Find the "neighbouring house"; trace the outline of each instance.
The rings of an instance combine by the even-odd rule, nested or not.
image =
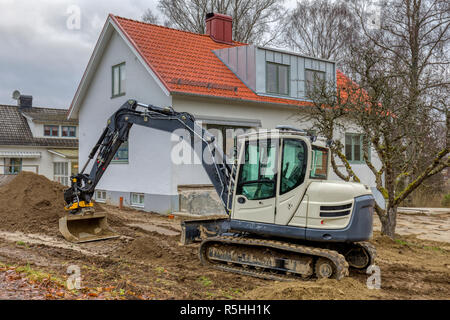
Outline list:
[[[35,107],[32,104],[32,97],[21,95],[18,99],[18,105],[0,105],[0,180],[4,181],[22,171],[28,171],[43,175],[50,179],[66,185],[70,184],[70,175],[78,172],[78,121],[73,119],[67,119],[67,109],[59,109]]]
[[[281,124],[307,129],[311,128],[311,123],[299,123],[293,115],[308,108],[307,91],[317,78],[335,82],[338,87],[350,79],[337,70],[334,62],[280,50],[239,43],[232,40],[232,17],[210,13],[206,18],[207,34],[197,34],[109,15],[72,102],[68,119],[78,119],[80,140],[79,159],[84,162],[106,124],[107,118],[129,99],[164,107],[171,106],[177,111],[192,113],[208,130],[218,135],[224,150],[229,153],[233,143],[227,129],[246,131],[250,129],[273,128]],[[161,213],[184,211],[200,214],[222,212],[220,207],[214,200],[215,196],[210,182],[201,164],[174,164],[171,160],[171,150],[175,142],[168,133],[135,125],[130,132],[129,141],[122,146],[97,187],[96,200],[117,204],[121,196],[127,205]],[[362,160],[362,136],[356,127],[349,125],[348,130],[340,135],[346,146],[346,152],[355,172],[376,192],[374,179]],[[379,165],[375,152],[370,152],[375,165]],[[331,179],[338,178],[331,172]],[[220,138],[222,131],[226,138]]]

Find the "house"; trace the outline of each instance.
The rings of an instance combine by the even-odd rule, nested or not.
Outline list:
[[[1,180],[8,180],[8,177],[17,174],[22,171],[29,171],[46,176],[49,179],[68,185],[70,181],[69,176],[78,171],[78,125],[77,120],[67,119],[67,109],[60,109],[33,107],[32,102],[32,96],[21,95],[18,99],[18,105],[0,105],[0,174]]]
[[[307,91],[316,78],[342,83],[348,80],[336,67],[334,62],[301,55],[276,49],[260,47],[236,42],[231,39],[232,17],[210,13],[206,18],[207,34],[197,34],[131,20],[113,15],[109,15],[72,102],[68,119],[78,119],[80,135],[79,160],[84,161],[104,128],[108,117],[129,99],[164,107],[171,106],[177,111],[191,113],[206,128],[218,136],[223,132],[226,139],[218,138],[228,155],[233,144],[228,129],[244,132],[249,129],[274,128],[279,124],[290,125],[306,129],[311,128],[311,123],[299,123],[293,115],[308,108]],[[216,212],[222,209],[213,200],[215,196],[208,178],[200,164],[174,164],[171,160],[171,151],[174,144],[171,134],[135,125],[130,132],[129,141],[122,146],[97,187],[96,200],[117,204],[122,197],[125,205],[162,213],[181,211],[202,214]],[[342,138],[346,144],[346,152],[357,173],[374,190],[375,182],[368,169],[362,165],[362,136],[357,129],[349,126],[348,132],[342,132]],[[339,179],[332,173],[332,178]]]

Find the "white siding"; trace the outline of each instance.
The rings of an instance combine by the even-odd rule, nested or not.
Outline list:
[[[53,162],[69,162],[69,160],[59,157],[47,151],[50,148],[42,147],[6,146],[1,146],[0,151],[11,152],[40,152],[41,156],[40,158],[23,158],[22,163],[23,171],[29,171],[43,175],[49,179],[49,180],[53,180],[54,176],[53,171]],[[4,158],[0,158],[0,174],[4,174]],[[69,167],[70,169],[70,162]]]
[[[161,106],[171,105],[171,99],[163,93],[158,85],[116,32],[114,32],[99,64],[86,95],[81,105],[79,116],[79,156],[80,168],[84,165],[89,153],[105,127],[107,119],[125,102],[129,99],[135,99],[139,101]],[[98,189],[118,191],[137,192],[168,195],[174,191],[171,187],[170,144],[170,134],[143,127],[135,126],[130,130],[129,145],[129,164],[111,164],[99,184]],[[111,70],[112,66],[122,62],[126,62],[126,95],[121,97],[111,99]]]

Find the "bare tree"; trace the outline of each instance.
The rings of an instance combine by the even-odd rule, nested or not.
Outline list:
[[[159,0],[158,7],[166,18],[165,25],[188,31],[204,34],[206,30],[205,18],[207,13],[211,12],[231,15],[233,19],[233,40],[246,43],[260,43],[265,41],[271,29],[272,24],[279,19],[283,10],[282,4],[285,0]]]
[[[153,24],[157,24],[159,23],[159,19],[157,15],[150,9],[147,9],[143,15],[142,17],[142,21]]]
[[[320,58],[334,60],[339,62],[348,52],[347,48],[349,43],[357,34],[357,25],[355,17],[349,9],[346,1],[319,0],[315,1],[307,0],[302,0],[297,3],[297,7],[288,14],[287,22],[283,31],[283,38],[288,46],[292,49],[303,54]]]
[[[379,29],[368,28],[364,21],[368,1],[356,1],[354,7],[356,15],[360,19],[363,36],[375,46],[383,51],[391,74],[395,74],[402,83],[404,91],[402,93],[405,97],[405,107],[410,116],[416,122],[421,124],[420,129],[415,131],[410,144],[403,155],[403,174],[398,182],[407,185],[424,169],[424,165],[437,151],[439,143],[427,143],[427,141],[439,141],[433,136],[437,126],[445,126],[445,113],[448,107],[450,82],[449,77],[450,58],[449,51],[450,29],[450,2],[443,0],[388,0],[383,2],[384,11],[379,5],[380,14]]]
[[[382,233],[394,238],[396,224],[397,208],[403,200],[426,181],[450,165],[450,138],[449,83],[443,72],[448,66],[449,56],[445,50],[449,44],[449,17],[448,5],[445,1],[395,0],[388,3],[388,12],[382,15],[381,23],[379,30],[367,29],[364,24],[366,20],[361,11],[357,11],[363,31],[361,41],[352,43],[350,47],[351,57],[347,62],[348,67],[352,72],[352,76],[358,83],[350,81],[342,85],[337,94],[334,88],[324,83],[317,85],[311,94],[313,107],[307,117],[311,118],[320,132],[329,139],[336,139],[336,131],[344,131],[349,122],[356,124],[362,131],[365,136],[363,158],[365,163],[374,175],[377,189],[385,199],[385,208],[378,205],[375,208],[382,224]],[[337,175],[345,180],[360,181],[346,158],[343,144],[338,141],[332,148],[333,157],[332,166]],[[378,167],[369,157],[369,146],[375,150],[381,163]],[[344,167],[344,172],[338,166],[334,157],[340,160]],[[433,130],[439,125],[441,130]],[[440,133],[441,137],[432,136]]]

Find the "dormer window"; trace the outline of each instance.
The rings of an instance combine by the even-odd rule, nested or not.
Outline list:
[[[55,125],[44,125],[44,136],[54,137],[58,137],[59,135],[59,126]]]
[[[289,66],[287,65],[279,64],[270,62],[266,62],[266,79],[267,93],[282,95],[289,95],[289,78],[290,80],[289,71]]]
[[[309,100],[311,91],[314,84],[319,82],[316,80],[326,80],[327,83],[336,85],[336,72],[335,63],[327,60],[304,56],[298,54],[276,49],[260,47],[252,45],[245,46],[235,46],[227,48],[213,50],[214,53],[222,63],[226,65],[243,83],[257,95],[304,101]],[[239,97],[242,92],[235,92]]]
[[[325,72],[314,70],[306,69],[305,72],[305,76],[306,82],[305,80],[306,90],[306,96],[310,96],[314,89],[314,86],[319,85],[325,80]]]

